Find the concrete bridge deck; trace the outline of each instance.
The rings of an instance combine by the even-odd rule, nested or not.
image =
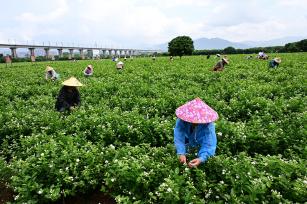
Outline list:
[[[17,58],[17,49],[20,48],[25,48],[29,49],[30,55],[31,56],[35,56],[35,54],[34,50],[37,49],[44,49],[46,58],[49,58],[49,50],[54,49],[58,50],[59,56],[62,57],[63,55],[63,50],[69,50],[69,58],[72,58],[74,55],[74,50],[78,50],[80,53],[81,58],[84,58],[83,50],[88,50],[86,51],[91,52],[94,50],[98,50],[102,51],[103,55],[110,55],[108,56],[114,55],[118,56],[125,55],[123,56],[130,55],[128,56],[134,55],[137,53],[149,53],[147,54],[158,52],[162,52],[158,50],[132,49],[122,48],[116,48],[96,47],[92,47],[70,46],[52,45],[48,45],[20,44],[0,44],[0,48],[9,48],[11,51],[12,58]]]

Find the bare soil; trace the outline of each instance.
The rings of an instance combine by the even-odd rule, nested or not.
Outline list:
[[[5,185],[5,183],[0,182],[0,204],[5,204],[6,202],[13,201],[14,199],[13,194],[14,196],[13,191],[13,190],[9,188]]]

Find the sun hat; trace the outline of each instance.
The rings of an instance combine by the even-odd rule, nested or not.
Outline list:
[[[78,81],[75,77],[72,77],[68,79],[61,84],[63,85],[68,86],[79,87],[84,85]]]
[[[87,68],[93,69],[93,66],[92,65],[88,65]]]
[[[279,64],[281,63],[281,58],[277,57],[278,58],[274,58],[274,61]]]
[[[52,67],[48,66],[46,68],[46,72],[54,70]]]
[[[220,57],[220,54],[215,55],[218,57]]]
[[[227,58],[223,57],[222,60],[227,64],[229,64],[229,60],[228,62]]]
[[[124,64],[123,62],[119,61],[116,65],[117,69],[122,69]]]
[[[210,123],[218,119],[218,114],[210,107],[199,98],[195,98],[194,100],[190,101],[176,109],[176,116],[181,119],[187,122],[198,124]]]

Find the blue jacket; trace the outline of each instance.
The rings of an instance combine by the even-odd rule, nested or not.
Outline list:
[[[276,60],[271,60],[269,63],[269,67],[271,68],[275,68],[279,66],[280,65],[276,62],[274,61]]]
[[[176,123],[176,127],[174,129],[174,141],[177,153],[177,155],[184,155],[188,152],[186,152],[186,147],[195,147],[200,146],[200,148],[198,152],[198,158],[200,158],[202,162],[206,161],[209,157],[214,155],[215,153],[217,142],[215,131],[215,127],[214,123],[200,124],[199,123],[193,131],[192,128],[192,123],[186,122],[180,119],[177,119]]]

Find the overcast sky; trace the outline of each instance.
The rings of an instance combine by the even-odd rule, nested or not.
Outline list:
[[[233,41],[252,41],[268,40],[288,36],[307,36],[307,0],[178,0],[52,0],[0,0],[1,5],[0,20],[0,43],[25,41],[32,42],[61,42],[79,44],[92,44],[96,43],[103,46],[124,47],[135,47],[147,45],[164,43],[179,35],[189,35],[194,39],[202,37],[212,38],[217,37]]]

